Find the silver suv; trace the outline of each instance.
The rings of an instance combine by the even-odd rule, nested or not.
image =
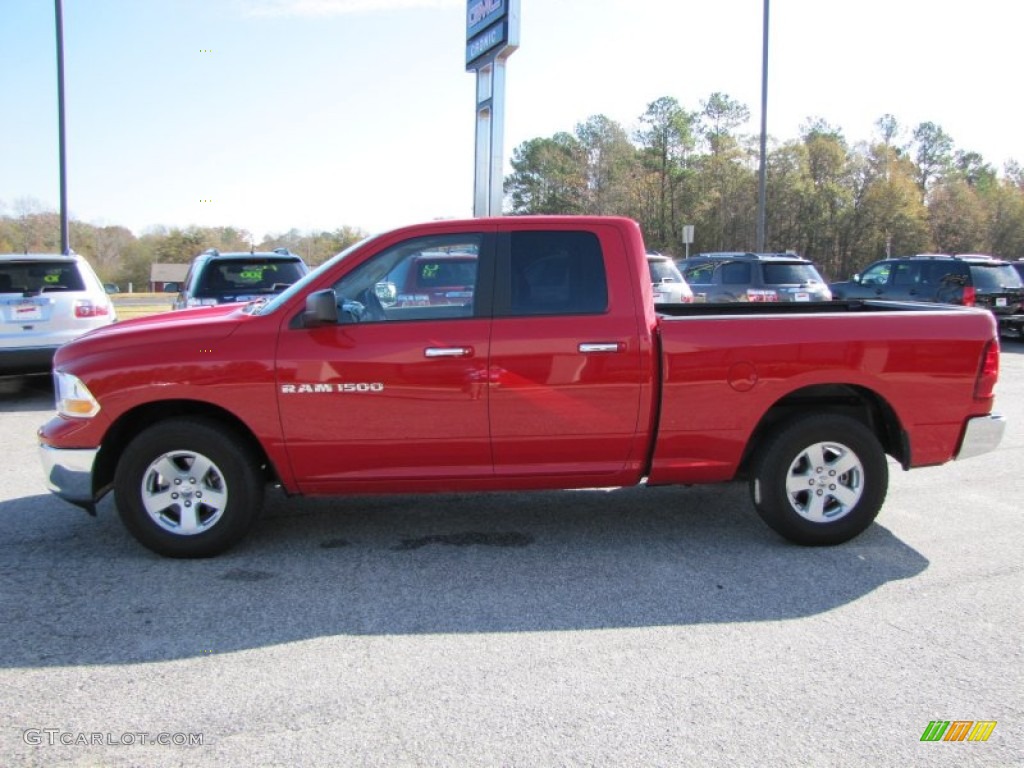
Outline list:
[[[679,265],[684,277],[693,291],[695,302],[816,302],[831,301],[832,295],[828,286],[812,262],[791,253],[714,252],[702,254],[685,259]]]
[[[17,375],[50,372],[56,348],[92,329],[113,323],[116,319],[115,309],[103,286],[86,260],[78,254],[0,254],[0,375]]]

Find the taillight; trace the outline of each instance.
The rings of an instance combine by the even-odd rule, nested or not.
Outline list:
[[[1000,346],[997,339],[993,339],[988,342],[983,354],[974,389],[974,397],[978,399],[987,400],[994,397],[994,389],[998,379]]]
[[[89,300],[77,300],[74,305],[74,315],[78,318],[87,318],[107,316],[110,311],[110,306],[106,303],[95,303]]]
[[[969,286],[963,288],[963,306],[975,306],[976,300],[976,290],[974,286]]]

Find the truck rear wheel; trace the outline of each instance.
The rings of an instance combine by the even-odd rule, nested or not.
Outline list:
[[[784,537],[798,544],[816,546],[840,544],[858,535],[874,521],[886,496],[888,480],[888,467],[884,451],[876,436],[862,423],[847,416],[832,414],[816,414],[795,419],[766,441],[755,456],[750,479],[751,494],[757,512],[769,526]]]
[[[126,448],[115,471],[114,487],[117,510],[124,524],[140,543],[161,555],[183,558],[209,557],[225,551],[244,537],[262,504],[263,488],[258,462],[241,438],[218,423],[203,418],[183,418],[158,423],[139,434]]]

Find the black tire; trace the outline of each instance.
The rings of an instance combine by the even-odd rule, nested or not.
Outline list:
[[[137,435],[126,448],[116,468],[114,479],[115,500],[119,515],[126,527],[141,544],[161,555],[179,558],[199,558],[217,555],[239,542],[246,534],[261,507],[264,487],[258,461],[241,436],[213,420],[189,417],[159,422]]]
[[[758,514],[775,531],[794,543],[811,546],[830,546],[848,541],[869,527],[876,517],[885,499],[888,482],[888,467],[884,451],[876,435],[862,423],[850,417],[836,414],[816,414],[797,418],[787,423],[763,444],[754,459],[750,479],[751,496]]]

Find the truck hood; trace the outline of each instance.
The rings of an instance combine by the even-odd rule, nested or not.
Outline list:
[[[227,337],[251,316],[241,311],[240,305],[222,305],[162,313],[118,322],[88,333],[58,349],[54,362],[55,368],[70,361],[116,350],[124,356],[134,347],[152,348],[162,344],[173,344],[177,346],[194,341],[211,341]]]

